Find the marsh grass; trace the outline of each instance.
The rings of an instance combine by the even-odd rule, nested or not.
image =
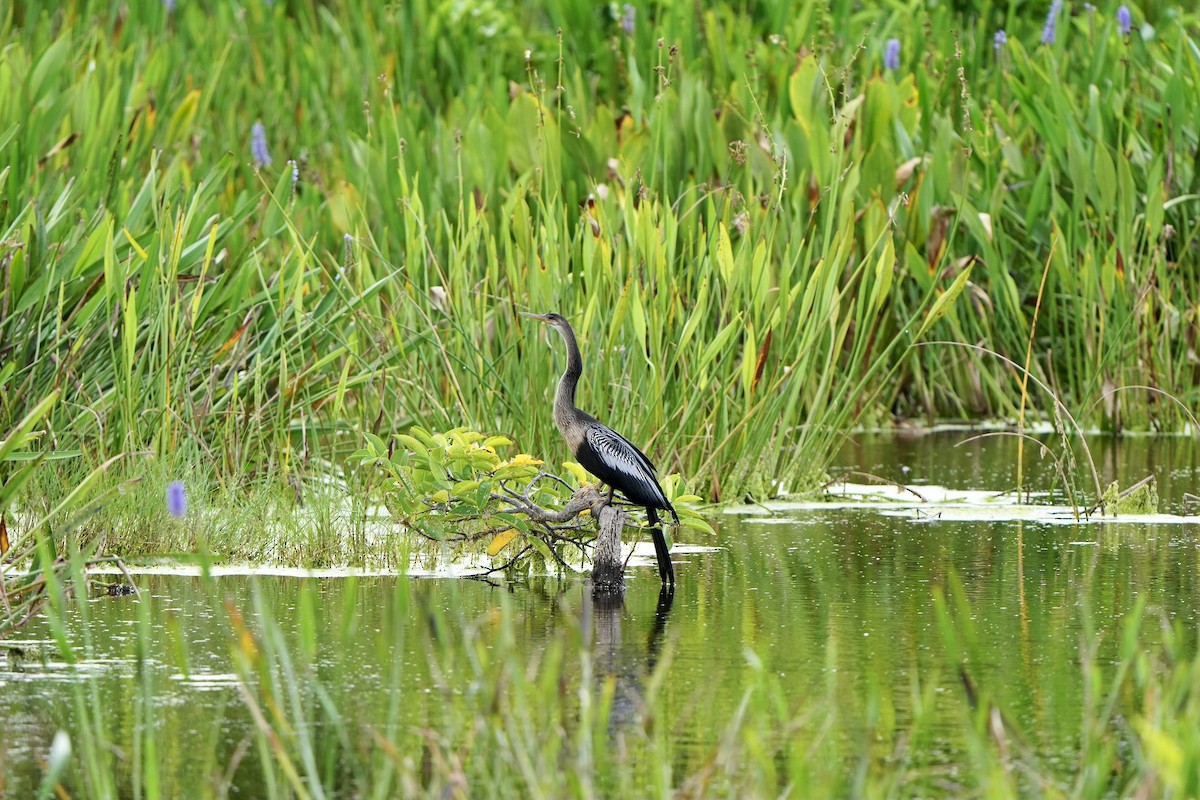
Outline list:
[[[1154,18],[1155,36],[1121,38],[1105,9],[1062,21],[1055,45],[1035,47],[1036,26],[986,6],[965,19],[947,6],[862,11],[804,3],[790,16],[715,6],[700,15],[664,8],[638,15],[631,35],[605,9],[563,1],[447,17],[424,2],[363,9],[340,3],[213,5],[135,0],[120,7],[78,0],[54,8],[16,5],[1,19],[0,92],[19,101],[0,110],[1,416],[10,423],[55,386],[65,393],[48,420],[47,448],[81,451],[90,467],[116,456],[148,452],[162,474],[188,474],[215,491],[288,486],[331,475],[366,488],[341,469],[365,433],[465,425],[514,437],[523,450],[552,457],[558,448],[547,407],[562,358],[514,315],[520,309],[561,311],[581,334],[588,371],[580,400],[714,500],[815,485],[849,425],[893,416],[1017,416],[1021,398],[982,355],[911,350],[919,335],[981,344],[1020,363],[1032,340],[1031,371],[1095,424],[1175,429],[1197,405],[1195,279],[1197,171],[1185,152],[1196,140],[1197,70],[1187,11]],[[910,63],[881,74],[882,41],[895,37]],[[255,167],[249,139],[260,121],[272,163]],[[1133,384],[1171,392],[1186,408],[1160,402],[1156,391],[1111,393]],[[1010,41],[998,55],[990,42],[1001,21]],[[399,48],[393,31],[423,32]],[[1031,305],[1045,298],[1032,339]]]
[[[88,566],[108,562],[125,569],[120,559],[106,551],[102,540],[88,538],[80,551],[76,531],[103,508],[104,504],[137,481],[129,481],[102,488],[104,475],[117,459],[112,459],[80,474],[70,489],[62,492],[60,500],[23,510],[15,503],[23,489],[40,475],[49,474],[39,470],[46,462],[78,459],[79,453],[59,452],[53,457],[35,445],[44,432],[39,428],[60,399],[57,390],[40,400],[12,427],[0,430],[0,615],[0,640],[20,628],[36,615],[68,571],[68,562],[64,550],[68,549]]]
[[[186,787],[193,797],[223,797],[246,792],[262,797],[443,796],[501,797],[688,796],[778,797],[803,789],[827,796],[892,797],[931,795],[1130,797],[1195,791],[1197,666],[1189,635],[1137,602],[1114,633],[1120,646],[1100,648],[1107,635],[1087,615],[1077,647],[1082,698],[1072,753],[1046,760],[1004,706],[1004,692],[980,679],[986,660],[961,583],[952,572],[932,593],[942,651],[914,675],[910,693],[869,681],[851,701],[834,675],[799,703],[751,648],[742,655],[741,692],[728,716],[712,720],[714,745],[704,757],[680,760],[664,723],[667,706],[687,701],[670,690],[676,641],[668,634],[631,695],[627,673],[611,671],[600,609],[560,623],[561,631],[535,653],[523,648],[516,627],[533,624],[519,594],[497,592],[495,606],[476,619],[455,608],[422,602],[418,582],[399,580],[383,596],[346,578],[344,613],[326,619],[316,582],[304,583],[295,604],[284,610],[265,586],[255,585],[244,603],[233,602],[212,579],[203,578],[196,597],[213,615],[214,633],[229,638],[228,662],[205,661],[205,669],[236,675],[237,699],[219,712],[238,734],[205,751],[204,779]],[[146,593],[136,614],[134,669],[118,708],[98,695],[101,678],[86,669],[94,643],[66,635],[66,615],[88,615],[87,603],[55,583],[47,615],[60,659],[81,666],[72,686],[71,758],[57,777],[64,791],[95,796],[171,797],[180,791],[179,752],[163,739],[162,676],[174,670],[189,675],[188,642],[179,640],[165,651],[148,621],[153,597]],[[362,663],[363,648],[349,645],[377,623],[394,636],[414,636],[432,683],[417,689],[408,678],[404,642],[393,641]],[[337,690],[344,678],[367,670],[378,684],[378,704]],[[414,725],[412,691],[433,692],[438,702]],[[964,743],[952,757],[938,748],[949,730]],[[71,586],[85,586],[82,560],[72,558]],[[368,599],[374,606],[368,620],[353,611]],[[836,637],[828,641],[830,666],[836,665]]]

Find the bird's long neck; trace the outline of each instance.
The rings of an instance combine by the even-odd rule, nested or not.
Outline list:
[[[576,388],[582,372],[582,357],[573,330],[569,327],[563,327],[558,329],[565,342],[567,351],[567,365],[558,385],[554,406],[555,418],[559,428],[563,430],[573,421],[576,414],[575,397]]]

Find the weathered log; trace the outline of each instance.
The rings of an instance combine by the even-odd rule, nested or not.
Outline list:
[[[599,526],[599,532],[593,548],[592,593],[595,598],[622,598],[624,590],[624,566],[621,536],[627,516],[624,511],[610,504],[608,494],[600,491],[597,484],[577,489],[562,509],[554,510],[543,508],[527,495],[509,491],[503,494],[493,493],[492,499],[506,503],[513,512],[522,514],[535,522],[551,526],[569,523],[585,510],[589,510]]]
[[[593,548],[592,592],[594,596],[620,596],[624,590],[624,583],[621,534],[626,518],[625,512],[607,503],[606,498],[600,498],[592,507],[592,515],[598,520],[599,532]]]

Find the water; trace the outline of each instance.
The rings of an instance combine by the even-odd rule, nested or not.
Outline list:
[[[92,594],[86,630],[78,610],[68,617],[67,635],[87,656],[75,670],[64,665],[44,616],[12,639],[21,651],[0,665],[0,763],[8,790],[24,794],[37,786],[54,731],[78,725],[77,674],[92,678],[84,703],[104,708],[104,725],[128,764],[144,710],[143,680],[151,683],[165,787],[222,786],[253,796],[262,790],[251,719],[239,690],[233,653],[240,652],[231,607],[256,631],[263,609],[278,622],[298,661],[310,657],[339,715],[382,730],[395,697],[405,727],[436,726],[449,703],[472,697],[472,658],[486,657],[501,635],[500,608],[512,608],[516,646],[532,662],[550,656],[555,646],[582,636],[592,654],[596,683],[610,677],[614,688],[612,732],[641,724],[653,666],[666,657],[671,662],[655,712],[671,738],[670,763],[677,780],[695,772],[706,762],[759,670],[778,679],[784,706],[807,718],[806,736],[836,707],[832,735],[847,758],[876,746],[879,730],[904,731],[913,714],[914,686],[931,693],[933,708],[914,766],[951,792],[965,756],[963,687],[947,660],[930,593],[956,573],[970,601],[979,644],[970,679],[995,699],[1045,767],[1069,777],[1078,742],[1083,686],[1079,671],[1081,631],[1087,619],[1106,634],[1099,640],[1098,663],[1112,663],[1120,643],[1120,624],[1140,597],[1151,616],[1177,623],[1191,637],[1200,625],[1200,526],[1193,524],[1062,525],[1030,520],[958,522],[880,514],[876,508],[817,508],[779,514],[717,514],[716,552],[681,556],[675,565],[679,583],[672,597],[661,596],[657,577],[650,568],[633,571],[623,608],[597,608],[578,579],[540,579],[516,588],[465,580],[221,577],[211,584],[193,577],[141,576],[137,581],[151,603]],[[846,449],[844,463],[887,478],[1002,491],[1014,482],[1012,441],[989,440],[953,449],[961,434],[906,440],[864,435]],[[1177,511],[1199,484],[1195,443],[1144,439],[1097,445],[1098,468],[1128,484],[1154,471],[1167,510]],[[583,680],[582,666],[567,647],[562,673],[573,684]],[[1049,485],[1046,463],[1035,460],[1025,474],[1034,487]],[[148,625],[149,652],[139,653],[140,625]],[[474,653],[463,643],[462,628],[472,629]],[[1157,624],[1149,624],[1145,644],[1153,644]],[[308,696],[299,701],[310,709],[323,700]]]

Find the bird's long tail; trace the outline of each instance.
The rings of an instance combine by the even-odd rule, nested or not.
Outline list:
[[[663,583],[673,585],[674,581],[673,566],[670,559],[667,541],[656,509],[651,507],[647,509],[649,525],[655,549],[660,577]]]

